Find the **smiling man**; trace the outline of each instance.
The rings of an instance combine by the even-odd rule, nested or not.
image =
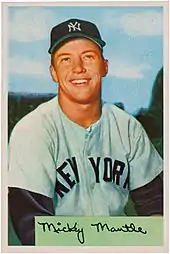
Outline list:
[[[22,244],[35,244],[34,233],[34,215],[97,216],[125,216],[125,208],[130,194],[135,204],[136,210],[140,216],[163,215],[163,189],[160,177],[163,167],[162,159],[154,148],[141,125],[136,119],[115,106],[102,101],[101,94],[102,80],[108,73],[108,62],[103,55],[103,48],[106,44],[102,39],[98,29],[94,23],[77,19],[71,19],[57,25],[51,30],[51,43],[49,51],[51,58],[50,72],[54,81],[59,84],[58,96],[40,106],[21,120],[15,127],[10,138],[9,151],[9,209],[14,228]]]
[[[108,68],[107,61],[103,58],[101,48],[97,44],[93,42],[88,39],[82,38],[74,38],[70,41],[66,42],[62,45],[54,52],[52,57],[51,74],[55,82],[59,83],[59,91],[58,98],[60,106],[65,114],[72,120],[82,126],[86,128],[88,127],[99,119],[101,114],[101,89],[102,77],[106,76]]]

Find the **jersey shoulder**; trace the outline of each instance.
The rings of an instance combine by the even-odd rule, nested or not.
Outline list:
[[[104,107],[104,123],[103,121],[104,128],[109,128],[110,132],[114,132],[114,138],[116,135],[117,139],[117,140],[121,140],[121,143],[125,150],[127,154],[129,154],[131,149],[131,146],[138,140],[141,135],[146,135],[143,130],[143,128],[139,121],[133,116],[114,105],[106,103]]]
[[[125,127],[129,126],[130,128],[130,125],[136,127],[134,126],[141,128],[142,126],[140,122],[132,115],[121,109],[115,105],[113,104],[108,103],[104,103],[105,107],[105,112],[106,110],[107,115],[109,118],[113,118],[114,122],[121,128],[121,125],[125,130]]]
[[[11,136],[17,136],[22,134],[24,135],[25,134],[33,136],[34,134],[37,138],[43,134],[52,133],[54,130],[54,121],[56,121],[57,113],[57,107],[58,103],[57,96],[47,102],[41,104],[35,109],[31,112],[26,115],[17,123],[13,129]]]

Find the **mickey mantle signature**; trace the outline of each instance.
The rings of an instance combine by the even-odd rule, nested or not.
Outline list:
[[[78,227],[78,223],[76,222],[72,225],[66,222],[64,226],[63,226],[61,222],[57,222],[55,226],[53,223],[43,222],[37,222],[42,228],[42,229],[44,233],[47,232],[51,231],[51,232],[59,234],[62,233],[76,233],[77,239],[81,245],[85,243],[85,232],[84,228],[80,228]],[[119,227],[111,226],[106,223],[105,223],[97,222],[99,223],[91,224],[89,225],[94,228],[96,231],[96,233],[104,232],[117,233],[121,232],[126,233],[132,233],[130,232],[141,234],[147,234],[147,231],[142,229],[142,227],[137,227],[133,222],[129,224],[125,224]]]

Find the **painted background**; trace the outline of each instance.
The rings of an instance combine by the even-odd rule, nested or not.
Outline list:
[[[141,108],[147,108],[150,102],[153,83],[156,75],[163,65],[163,11],[162,7],[124,7],[126,6],[116,7],[112,6],[106,7],[101,6],[78,7],[73,6],[67,7],[34,7],[16,7],[16,6],[8,8],[9,46],[9,52],[8,56],[9,66],[9,92],[39,93],[57,93],[57,86],[52,80],[49,72],[50,56],[47,52],[49,47],[49,34],[53,26],[62,21],[75,17],[91,21],[97,24],[101,32],[102,37],[107,43],[104,49],[104,55],[109,61],[109,74],[103,81],[103,100],[114,103],[119,102],[123,103],[126,111],[130,113],[135,114]]]

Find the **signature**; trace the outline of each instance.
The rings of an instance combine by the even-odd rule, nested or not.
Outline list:
[[[78,240],[80,244],[84,244],[85,242],[85,231],[83,227],[81,228],[78,227],[78,223],[76,221],[71,227],[70,224],[66,222],[65,227],[64,225],[63,227],[61,222],[57,222],[55,226],[53,223],[43,222],[37,222],[42,228],[43,232],[53,232],[58,234],[63,232],[64,233],[70,233],[75,232]],[[147,234],[147,231],[142,229],[142,227],[136,227],[135,223],[125,224],[119,227],[111,226],[110,227],[107,223],[103,223],[99,222],[98,223],[92,224],[90,226],[96,229],[97,233],[103,232],[104,231],[114,233],[112,232],[118,233],[116,232],[131,233],[131,232],[136,233]]]
[[[102,231],[106,230],[110,232],[133,232],[138,233],[147,234],[147,231],[143,231],[142,227],[138,227],[137,229],[134,223],[130,223],[129,225],[126,224],[121,226],[121,227],[108,226],[108,224],[107,223],[101,224],[103,223],[99,222],[95,224],[91,224],[92,227],[96,227],[98,233],[100,233]]]
[[[60,232],[69,233],[73,232],[77,233],[77,238],[80,243],[83,244],[85,241],[84,229],[82,227],[81,229],[77,227],[78,223],[76,221],[73,226],[70,226],[69,223],[66,223],[66,226],[62,227],[59,227],[62,225],[61,222],[57,222],[56,225],[56,227],[53,223],[43,222],[38,222],[38,224],[42,226],[43,232],[53,231],[55,233],[59,234]]]

